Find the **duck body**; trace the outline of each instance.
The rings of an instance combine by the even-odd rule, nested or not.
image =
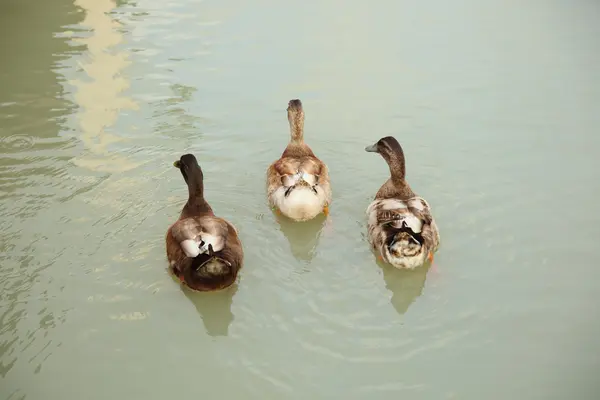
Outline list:
[[[288,156],[284,156],[270,166],[268,172],[268,189],[269,205],[275,208],[288,218],[297,221],[303,221],[310,220],[322,213],[331,200],[331,191],[328,180],[327,167],[314,156]]]
[[[291,140],[279,159],[272,163],[267,170],[267,194],[269,206],[277,210],[290,219],[297,221],[305,221],[310,220],[322,213],[328,213],[328,207],[332,199],[332,194],[327,166],[313,152],[303,139],[304,114],[300,100],[290,100],[288,107],[288,117],[291,133]]]
[[[231,223],[222,218],[215,216],[213,210],[204,198],[202,172],[193,155],[183,155],[174,165],[180,169],[189,189],[189,198],[180,215],[179,219],[167,229],[166,240],[166,249],[169,266],[174,274],[179,278],[181,282],[196,291],[209,291],[223,289],[234,283],[243,263],[243,248],[236,229]]]
[[[429,259],[433,259],[433,254],[437,249],[439,242],[439,233],[435,221],[429,218],[430,214],[429,204],[422,197],[413,197],[407,200],[393,199],[376,199],[369,206],[367,210],[369,241],[373,249],[377,251],[384,261],[400,269],[413,269],[423,264]]]
[[[366,148],[367,151],[380,153],[388,163],[392,176],[384,183],[367,209],[368,239],[372,250],[376,252],[383,261],[399,269],[413,269],[433,260],[433,255],[438,249],[440,240],[439,231],[431,211],[431,207],[425,199],[415,194],[405,180],[405,163],[403,151],[398,142],[392,137],[385,137],[374,145]]]

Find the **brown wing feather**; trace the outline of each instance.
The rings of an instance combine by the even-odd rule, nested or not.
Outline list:
[[[296,173],[300,164],[300,160],[293,158],[282,158],[276,161],[273,165],[274,170],[280,177],[286,175],[291,175]]]
[[[185,240],[197,238],[200,233],[207,233],[216,237],[220,237],[223,241],[223,246],[227,247],[227,239],[229,228],[229,224],[224,220],[220,218],[211,216],[204,216],[200,217],[191,217],[179,221],[172,226],[171,231],[173,238],[180,243]]]
[[[227,245],[220,251],[216,253],[219,258],[226,261],[230,268],[229,273],[225,274],[213,275],[205,273],[207,271],[201,271],[201,273],[192,274],[190,269],[194,261],[204,262],[198,258],[209,258],[205,253],[195,259],[187,257],[180,245],[180,241],[186,239],[195,232],[200,232],[199,226],[206,226],[206,224],[201,225],[197,224],[196,218],[190,218],[178,221],[168,229],[166,237],[166,244],[167,256],[171,267],[177,276],[182,279],[185,274],[185,281],[187,285],[195,290],[206,291],[221,289],[230,285],[235,281],[239,271],[242,267],[244,255],[243,248],[237,232],[234,226],[221,218],[213,217],[201,217],[197,219],[205,219],[210,218],[212,223],[216,223],[219,230],[223,229],[222,234],[226,236],[226,241]]]
[[[284,182],[286,176],[293,175],[300,171],[316,176],[317,180],[316,183],[325,191],[327,198],[327,203],[331,203],[331,191],[329,181],[329,175],[327,166],[318,158],[306,144],[289,144],[283,153],[281,158],[271,164],[267,170],[267,195],[271,206],[273,206],[273,200],[272,196],[275,191],[285,185]]]
[[[272,177],[274,184],[278,179],[279,183],[283,183],[282,178],[287,175],[293,175],[300,171],[317,176],[321,175],[324,165],[321,161],[313,157],[303,157],[299,159],[295,158],[283,158],[273,163],[270,169],[273,171],[269,173],[270,178]],[[272,172],[278,174],[276,176]]]
[[[171,229],[171,233],[174,239],[179,243],[185,240],[192,239],[196,238],[202,230],[201,225],[198,221],[198,218],[190,217],[178,221],[173,225]]]
[[[308,157],[303,159],[301,163],[300,169],[307,173],[312,175],[321,176],[324,165],[322,162],[315,157]]]
[[[431,212],[430,206],[421,198],[417,198],[408,202],[408,210],[421,220],[423,224],[421,234],[423,237],[427,252],[436,251],[439,244],[439,233]],[[414,204],[415,201],[419,201],[419,205]]]
[[[282,158],[271,164],[267,171],[267,184],[271,191],[284,184],[284,178],[287,176],[296,174],[298,171],[302,171],[308,174],[314,175],[318,177],[318,181],[328,181],[329,178],[326,166],[319,160],[313,157],[303,157],[299,159],[295,158]]]

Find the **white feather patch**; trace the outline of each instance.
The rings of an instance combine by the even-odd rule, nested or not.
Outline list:
[[[401,200],[393,199],[385,199],[380,201],[381,209],[384,210],[390,210],[403,209],[407,208],[407,206],[405,202]]]
[[[418,198],[413,198],[409,200],[408,199],[408,204],[410,207],[415,209],[419,211],[423,211],[428,205],[426,201],[424,199],[417,197]]]
[[[193,258],[199,255],[201,252],[199,248],[199,241],[189,239],[181,242],[180,245],[187,257]]]
[[[326,201],[326,195],[320,186],[315,187],[317,193],[315,194],[311,187],[297,187],[288,194],[287,198],[285,195],[286,188],[280,188],[275,191],[273,195],[274,204],[282,213],[290,218],[299,221],[310,220],[323,211]]]
[[[283,177],[283,184],[286,188],[293,186],[297,184],[302,180],[306,182],[312,186],[317,183],[317,179],[315,175],[306,173],[307,172],[300,171],[293,175],[287,175]]]
[[[315,175],[306,173],[302,173],[302,180],[303,180],[312,186],[316,184],[317,183],[317,179]]]
[[[405,222],[408,227],[411,228],[412,231],[416,233],[420,233],[422,229],[422,221],[414,215],[410,214],[407,214],[405,218],[400,221],[399,225],[401,226],[401,222]]]
[[[214,236],[210,234],[206,233],[201,233],[200,235],[202,240],[205,244],[198,250],[202,253],[208,253],[208,249],[209,245],[212,245],[213,251],[217,252],[223,249],[224,245],[224,239],[220,236]]]
[[[286,188],[295,185],[298,181],[299,177],[298,174],[294,174],[296,175],[285,175],[283,178],[283,184]]]

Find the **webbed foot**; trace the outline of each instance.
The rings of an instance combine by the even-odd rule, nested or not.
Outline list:
[[[434,258],[433,253],[434,252],[430,252],[427,258],[430,263],[433,263]]]

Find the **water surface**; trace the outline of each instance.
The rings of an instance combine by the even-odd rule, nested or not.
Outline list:
[[[600,321],[595,310],[600,213],[596,213],[600,104],[599,4],[591,1],[431,1],[336,2],[216,1],[9,0],[0,4],[0,44],[4,59],[0,65],[1,193],[0,334],[0,399],[162,399],[174,396],[243,399],[398,399],[597,399]],[[196,154],[205,172],[206,195],[216,212],[239,227],[247,258],[238,283],[224,292],[198,295],[181,289],[166,271],[163,234],[179,213],[188,192],[172,162],[188,151]],[[365,209],[389,172],[383,160],[363,147],[392,134],[404,145],[409,183],[433,206],[443,241],[433,267],[407,272],[378,266],[366,244]],[[302,98],[306,113],[306,140],[330,167],[334,196],[330,218],[299,225],[277,219],[267,207],[264,190],[265,169],[279,156],[289,138],[285,108],[289,99]]]

